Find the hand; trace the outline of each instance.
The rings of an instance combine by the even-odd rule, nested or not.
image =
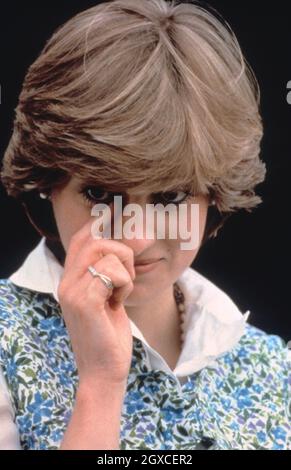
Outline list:
[[[119,241],[107,239],[94,239],[91,233],[92,219],[72,236],[66,255],[64,270],[58,289],[59,300],[65,323],[69,333],[78,370],[80,383],[93,384],[104,380],[110,383],[125,383],[129,373],[132,355],[132,348],[133,344],[129,318],[123,305],[125,300],[133,290],[135,275],[133,250]],[[87,269],[89,265],[94,266],[96,270],[110,277],[115,287],[109,290],[98,277],[94,277]]]

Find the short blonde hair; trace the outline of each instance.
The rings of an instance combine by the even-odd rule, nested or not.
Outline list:
[[[29,192],[48,191],[67,182],[73,174],[95,185],[101,184],[108,190],[133,188],[146,189],[156,192],[187,188],[194,194],[209,194],[215,198],[217,208],[221,215],[228,215],[239,209],[250,210],[262,201],[253,188],[265,178],[265,164],[259,159],[262,125],[259,109],[259,89],[255,78],[242,53],[234,33],[218,14],[195,3],[159,0],[116,0],[100,4],[76,15],[55,32],[27,73],[16,110],[13,134],[4,156],[1,179],[9,195],[21,199]]]

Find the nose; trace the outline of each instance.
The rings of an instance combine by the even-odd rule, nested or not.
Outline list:
[[[151,247],[155,245],[157,237],[155,224],[156,223],[147,216],[147,205],[151,202],[149,198],[144,196],[137,196],[133,197],[129,196],[125,199],[125,205],[123,197],[123,210],[121,214],[115,214],[114,223],[118,220],[121,220],[122,234],[121,241],[133,250],[135,258],[137,258],[143,254],[151,254]]]

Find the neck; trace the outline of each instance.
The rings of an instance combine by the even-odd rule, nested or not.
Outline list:
[[[173,291],[173,285],[153,298],[145,300],[141,306],[126,306],[126,311],[129,317],[140,330],[151,347],[155,349],[168,363],[173,369],[181,352],[181,331],[180,316],[177,307]]]

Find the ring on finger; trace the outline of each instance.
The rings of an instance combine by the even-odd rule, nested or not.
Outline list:
[[[97,271],[92,265],[88,266],[88,271],[91,273],[93,277],[97,277],[100,278],[104,285],[109,289],[113,289],[114,287],[114,285],[111,279],[107,276]]]

